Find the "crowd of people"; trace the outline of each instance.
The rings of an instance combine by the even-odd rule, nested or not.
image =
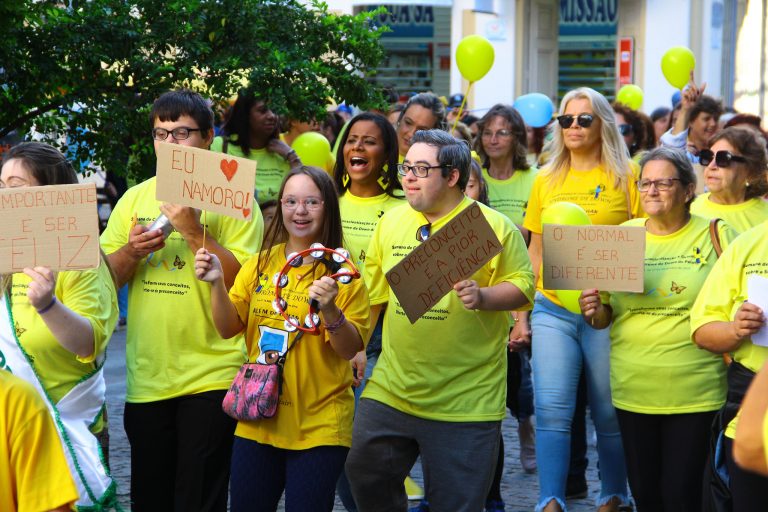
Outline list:
[[[131,454],[130,506],[133,511],[275,511],[282,497],[287,511],[331,511],[337,495],[348,512],[408,510],[408,474],[420,457],[425,495],[412,511],[505,511],[500,488],[505,461],[501,423],[509,410],[517,422],[522,470],[539,475],[537,511],[564,512],[571,498],[586,496],[586,409],[594,422],[600,478],[597,511],[755,511],[768,502],[768,366],[768,348],[752,338],[766,325],[764,310],[751,300],[756,277],[768,276],[768,152],[759,119],[724,112],[721,104],[692,81],[672,105],[645,115],[585,87],[567,92],[548,127],[530,127],[511,105],[496,104],[477,117],[460,112],[461,97],[446,101],[429,92],[416,94],[385,112],[361,112],[342,123],[339,113],[319,122],[278,118],[264,97],[242,91],[218,127],[208,100],[189,90],[168,91],[153,102],[148,121],[155,148],[164,142],[226,153],[257,161],[255,196],[260,207],[249,222],[156,200],[156,177],[130,187],[116,205],[101,237],[102,265],[91,270],[54,272],[42,266],[1,276],[0,387],[0,510],[106,510],[119,507],[109,467],[109,421],[105,412],[104,356],[118,319],[117,290],[128,285],[125,426]],[[645,227],[644,292],[638,293],[583,289],[575,313],[542,283],[543,221],[547,208],[564,201],[579,205],[594,224]],[[469,214],[477,207],[500,244],[500,251],[458,282],[413,324],[387,273],[447,225]],[[23,142],[4,154],[0,189],[76,183],[79,176],[59,151],[40,142]],[[277,412],[271,417],[236,419],[223,412],[222,404],[242,363],[279,364]],[[336,164],[327,170],[305,165],[291,145],[306,129],[327,132]],[[348,283],[328,276],[334,265],[311,248],[344,248],[361,277]],[[150,228],[163,215],[174,229]]]

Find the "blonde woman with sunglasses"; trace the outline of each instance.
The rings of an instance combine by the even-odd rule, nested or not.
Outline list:
[[[589,401],[596,430],[602,487],[597,503],[601,512],[617,511],[628,502],[625,463],[617,418],[611,401],[609,371],[609,330],[595,330],[579,315],[565,309],[552,290],[545,290],[539,273],[542,262],[542,212],[554,203],[566,201],[578,204],[587,212],[594,224],[616,225],[640,214],[640,201],[626,146],[619,133],[611,106],[601,94],[587,87],[569,91],[563,99],[548,150],[551,157],[534,182],[523,225],[532,234],[529,252],[537,282],[537,292],[530,322],[525,313],[520,313],[511,338],[532,339],[534,395],[537,419],[536,446],[540,493],[537,511],[556,512],[565,510],[565,494],[569,463],[571,426],[580,374],[585,371]]]
[[[748,128],[730,127],[716,134],[709,141],[710,149],[699,152],[699,160],[704,169],[704,178],[708,192],[699,195],[692,205],[691,209],[693,213],[708,218],[722,218],[738,232],[742,233],[768,219],[768,203],[762,198],[768,191],[768,182],[765,177],[768,166],[768,158],[766,154],[766,144],[756,131]]]

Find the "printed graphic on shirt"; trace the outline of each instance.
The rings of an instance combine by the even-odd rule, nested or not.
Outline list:
[[[259,328],[260,336],[258,344],[260,350],[260,354],[257,359],[257,362],[263,364],[272,364],[276,363],[278,358],[288,350],[288,332],[286,331],[266,326],[260,324]]]

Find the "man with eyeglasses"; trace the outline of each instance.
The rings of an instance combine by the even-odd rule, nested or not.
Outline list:
[[[461,281],[415,324],[410,323],[384,276],[410,252],[474,202],[463,194],[470,172],[470,151],[466,144],[439,130],[417,131],[399,172],[408,204],[393,208],[381,219],[370,242],[365,269],[375,323],[383,305],[389,303],[385,311],[382,354],[362,396],[355,418],[352,447],[345,466],[359,511],[405,510],[407,503],[403,480],[420,453],[425,468],[427,501],[434,510],[472,511],[482,510],[493,475],[499,444],[501,421],[505,414],[506,358],[509,311],[529,306],[533,296],[533,273],[521,233],[507,217],[481,204],[480,208],[503,246],[502,252],[489,261],[469,279]]]
[[[131,447],[131,498],[133,511],[163,510],[226,511],[231,449],[236,422],[222,412],[221,402],[243,359],[242,338],[224,340],[217,334],[210,312],[210,292],[207,284],[195,279],[194,254],[203,244],[221,260],[227,285],[231,286],[242,262],[259,251],[264,222],[258,209],[249,223],[211,212],[207,212],[203,228],[200,210],[172,204],[162,204],[156,200],[156,181],[154,177],[129,189],[116,205],[101,239],[102,246],[115,273],[118,286],[129,283],[129,307],[126,350],[127,386],[124,425]],[[155,149],[162,142],[208,149],[213,138],[213,113],[203,97],[189,90],[166,92],[154,102],[150,115]],[[167,237],[163,229],[147,229],[162,212],[174,228]]]

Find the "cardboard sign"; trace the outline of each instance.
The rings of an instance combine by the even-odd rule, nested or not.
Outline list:
[[[251,220],[253,206],[256,165],[254,161],[225,154],[176,144],[160,143],[157,152],[157,165],[156,196],[157,200],[215,212],[242,220]]]
[[[470,277],[493,257],[502,251],[502,246],[478,205],[475,203],[460,213],[413,250],[386,274],[386,278],[411,323],[414,323],[452,289],[454,284]]]
[[[98,267],[100,262],[99,243],[99,226],[96,187],[94,183],[0,189],[0,273],[20,272],[26,267],[45,266],[55,270],[75,270]]]
[[[601,225],[572,226],[551,224],[545,224],[543,230],[543,260],[542,273],[545,290],[582,290],[590,288],[596,288],[601,291],[614,291],[643,292],[644,284],[645,228]]]

